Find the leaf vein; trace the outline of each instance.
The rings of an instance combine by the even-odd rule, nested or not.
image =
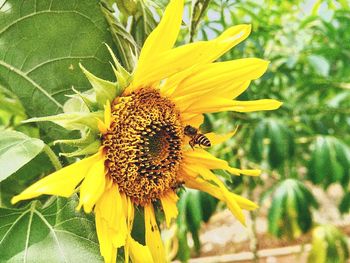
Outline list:
[[[98,30],[99,31],[103,33],[103,32],[91,18],[83,14],[78,11],[67,11],[59,10],[55,11],[51,10],[45,10],[43,11],[36,12],[23,16],[22,16],[6,26],[0,31],[0,35],[1,35],[13,26],[17,25],[17,23],[27,19],[35,16],[38,15],[50,13],[59,14],[72,13],[77,14],[86,19],[90,21]]]
[[[58,248],[63,257],[64,261],[68,263],[68,262],[65,255],[63,251],[60,243],[56,234],[55,230],[46,219],[40,212],[36,211],[34,211],[44,223],[49,228],[50,232],[52,232],[54,239],[56,242],[58,246]]]
[[[15,73],[27,81],[46,96],[54,103],[60,108],[63,108],[63,106],[56,100],[44,89],[37,83],[32,79],[28,77],[25,73],[18,69],[12,66],[1,60],[0,61],[0,66],[2,66],[6,68]]]

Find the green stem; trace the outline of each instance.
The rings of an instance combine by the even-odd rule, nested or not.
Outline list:
[[[58,170],[62,169],[62,166],[57,156],[56,155],[48,145],[45,145],[43,149],[44,153],[48,156],[55,169]]]

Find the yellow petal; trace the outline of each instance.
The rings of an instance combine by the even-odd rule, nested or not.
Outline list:
[[[229,133],[222,135],[217,134],[213,132],[209,133],[206,133],[205,135],[210,141],[212,146],[213,145],[217,145],[222,143],[228,140],[237,132],[238,128],[238,125],[235,130]]]
[[[200,90],[193,92],[189,91],[189,93],[185,95],[181,95],[177,97],[174,96],[173,100],[178,106],[179,110],[183,112],[182,115],[186,115],[186,110],[196,104],[198,100],[205,101],[209,101],[216,98],[234,99],[246,90],[250,83],[250,79],[249,81],[227,84],[224,85],[218,89],[216,88],[209,88],[206,90]],[[192,113],[188,114],[189,115],[195,115]],[[231,101],[229,101],[229,105],[231,105]]]
[[[143,83],[144,79],[143,77],[149,73],[149,66],[158,62],[155,59],[155,55],[168,50],[172,48],[177,38],[180,28],[182,20],[183,4],[183,0],[171,0],[167,7],[159,24],[158,25],[147,38],[141,50],[137,67],[135,72],[132,86],[136,87]]]
[[[128,245],[130,253],[130,256],[133,263],[152,263],[154,262],[150,251],[148,247],[142,245],[130,237],[128,240]]]
[[[208,54],[207,62],[215,61],[216,59],[220,57],[229,50],[233,47],[240,43],[248,37],[251,31],[251,25],[247,24],[240,24],[242,25],[237,25],[229,28],[222,33],[217,39],[216,37],[216,44]]]
[[[104,108],[105,108],[104,113],[104,121],[102,121],[99,119],[97,119],[97,124],[99,131],[103,134],[107,133],[108,129],[110,128],[111,120],[111,106],[109,100],[107,100],[105,105]]]
[[[244,215],[241,208],[238,204],[236,200],[232,198],[227,198],[229,197],[225,196],[225,202],[227,206],[231,212],[237,219],[242,225],[246,226],[246,223]]]
[[[260,176],[261,172],[261,170],[257,169],[240,169],[240,173],[247,176]]]
[[[97,122],[97,124],[99,131],[103,134],[107,133],[108,129],[108,128],[104,122],[99,119],[97,119],[98,124]]]
[[[161,201],[165,216],[167,227],[170,227],[171,220],[176,218],[178,214],[178,210],[176,204],[179,198],[178,197],[174,191],[168,191],[165,195],[161,197]]]
[[[233,99],[237,97],[241,94],[247,89],[250,84],[251,81],[243,81],[245,82],[237,83],[233,83],[224,87],[220,88],[220,91],[218,95],[222,97],[227,98]],[[212,94],[212,91],[211,93],[208,94]]]
[[[105,174],[104,157],[93,164],[90,169],[81,186],[80,191],[80,195],[79,204],[77,208],[79,210],[83,205],[85,213],[90,213],[93,207],[104,191],[105,189]]]
[[[218,189],[218,186],[207,182],[201,178],[199,178],[195,176],[193,176],[193,172],[191,171],[188,176],[183,176],[185,183],[186,187],[192,188],[206,192],[211,195],[218,199],[223,201],[226,202],[226,198],[229,199],[234,199],[241,208],[247,210],[253,210],[259,207],[258,206],[253,202],[243,197],[233,193],[227,191],[226,197],[223,193],[222,190]]]
[[[190,75],[180,83],[175,91],[171,96],[176,100],[183,101],[180,98],[185,95],[191,93],[197,94],[197,92],[205,93],[210,91],[215,96],[221,96],[221,90],[223,90],[226,94],[228,85],[233,91],[237,86],[237,85],[260,77],[266,70],[269,62],[261,59],[253,58],[246,58],[223,62],[213,63],[212,64],[199,66],[197,72]]]
[[[121,197],[122,201],[124,210],[124,212],[126,216],[127,228],[128,226],[129,231],[131,231],[133,225],[134,215],[134,207],[132,202],[129,197],[128,197],[123,193],[122,192]]]
[[[230,193],[225,186],[211,171],[200,166],[195,165],[191,167],[187,167],[187,169],[192,169],[198,172],[204,180],[204,182],[200,183],[200,179],[192,180],[192,186],[197,189],[204,191],[210,189],[211,194],[213,191],[213,187],[220,191],[221,191],[221,195],[216,194],[215,196],[226,203],[228,207],[235,217],[245,226],[245,218],[243,213],[235,198],[230,198]],[[185,184],[190,187],[191,187],[188,182],[189,180],[187,176],[187,180],[185,177]],[[206,184],[212,184],[212,187],[204,186]]]
[[[117,252],[117,248],[113,246],[113,242],[112,242],[108,227],[104,219],[101,218],[99,212],[97,212],[95,216],[96,229],[99,242],[100,246],[100,252],[104,259],[104,263],[115,263],[116,261]]]
[[[220,97],[211,97],[211,100],[201,98],[201,100],[192,101],[194,102],[185,109],[180,110],[190,113],[195,113],[199,114],[203,113],[220,112],[226,111],[247,112],[267,110],[273,110],[278,108],[283,104],[277,100],[269,99],[265,99],[250,101],[237,101],[224,98]]]
[[[113,246],[117,248],[125,245],[126,239],[129,233],[126,223],[126,215],[125,215],[121,196],[117,185],[113,183],[112,187],[107,188],[96,204],[95,211],[96,215],[98,214],[104,224],[105,224],[110,236]]]
[[[184,162],[189,165],[194,164],[202,165],[203,166],[209,169],[223,169],[235,175],[242,175],[240,174],[251,176],[255,176],[260,174],[260,170],[237,169],[237,168],[230,167],[227,161],[217,158],[208,152],[202,149],[197,149],[193,150],[189,150],[184,152]]]
[[[227,110],[239,112],[249,112],[267,110],[274,110],[279,108],[282,104],[283,103],[276,100],[270,99],[260,99],[262,100],[244,101],[234,101],[234,105],[225,110]]]
[[[253,202],[243,197],[233,193],[229,193],[230,198],[233,198],[238,204],[242,209],[249,210],[254,210],[259,207],[257,205]]]
[[[150,249],[154,262],[166,262],[166,258],[165,253],[164,246],[162,242],[158,226],[156,222],[153,205],[151,203],[149,204],[144,206],[145,227],[146,243],[147,247]]]
[[[11,203],[14,204],[19,201],[33,198],[39,196],[43,194],[63,196],[64,197],[69,197],[74,191],[79,182],[84,178],[91,166],[101,158],[101,154],[100,152],[92,156],[84,159],[68,166],[47,176],[30,186],[18,195],[12,198]]]
[[[187,124],[185,125],[190,125],[198,128],[204,121],[204,115],[200,114],[183,114],[181,115],[183,123]]]
[[[219,57],[228,50],[245,39],[249,34],[251,29],[250,25],[239,25],[230,28],[217,38],[210,41],[201,41],[189,44],[160,53],[154,52],[150,63],[145,67],[143,72],[139,73],[139,68],[137,71],[137,77],[133,82],[130,91],[134,88],[142,85],[147,85],[152,82],[161,80],[180,72],[191,67],[191,66],[199,64],[203,65],[213,61]]]
[[[104,120],[105,124],[108,129],[110,128],[111,120],[111,106],[109,101],[107,101],[105,107],[104,116]]]

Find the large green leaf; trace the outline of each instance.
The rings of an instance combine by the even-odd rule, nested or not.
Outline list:
[[[345,213],[347,213],[350,209],[350,192],[346,192],[348,193],[345,193],[339,205],[339,211],[344,214]]]
[[[313,229],[312,240],[312,248],[309,254],[308,261],[310,263],[316,262],[319,263],[343,263],[348,262],[349,254],[348,244],[346,235],[345,235],[338,229],[335,226],[326,224],[327,225],[319,225]]]
[[[111,45],[112,41],[107,24],[100,9],[98,0],[89,0],[82,1],[74,0],[29,0],[25,1],[7,0],[0,7],[0,80],[5,86],[16,94],[22,103],[29,117],[36,117],[56,114],[62,111],[63,103],[67,100],[66,94],[73,94],[71,88],[73,87],[80,91],[89,89],[90,85],[78,66],[79,61],[90,71],[102,78],[112,80],[113,73],[109,63],[110,57],[103,41]],[[48,133],[48,127],[60,128],[47,124],[41,124]],[[52,130],[49,136],[56,137]]]
[[[338,182],[342,184],[346,190],[349,182],[350,165],[349,152],[348,146],[343,142],[339,139],[331,136],[317,136],[313,144],[311,158],[308,165],[308,176],[314,183],[324,185],[322,186],[328,187],[331,183]]]
[[[312,220],[311,207],[318,207],[318,204],[312,194],[301,181],[293,179],[287,179],[278,184],[274,190],[272,196],[272,203],[268,213],[269,232],[278,237],[286,237],[292,239],[299,237],[301,233],[305,233],[311,229],[312,225]]]
[[[0,262],[33,262],[40,263],[48,262],[52,263],[57,262],[104,262],[99,254],[99,250],[94,228],[94,224],[92,220],[81,213],[74,211],[77,204],[76,200],[67,201],[66,199],[59,198],[54,200],[47,207],[42,207],[38,201],[34,201],[28,206],[22,209],[14,209],[0,208],[0,247]]]
[[[7,207],[11,208],[15,207],[10,203],[11,198],[15,195],[21,192],[30,185],[35,182],[38,178],[46,175],[55,170],[49,158],[45,152],[41,152],[32,160],[26,164],[13,174],[4,180],[0,182],[0,207]],[[17,206],[22,206],[26,205],[25,201],[17,204]]]
[[[284,161],[289,160],[293,157],[294,153],[294,139],[293,135],[287,126],[278,120],[270,118],[261,121],[255,128],[251,142],[250,148],[250,152],[252,156],[256,161],[261,162],[267,152],[267,158],[271,167],[276,168],[280,167]],[[267,138],[270,144],[264,144],[264,139]]]
[[[39,139],[31,138],[24,134],[19,132],[13,131],[0,131],[0,165],[1,169],[0,174],[0,181],[5,179],[31,160],[38,154],[40,153],[43,148],[45,144]]]

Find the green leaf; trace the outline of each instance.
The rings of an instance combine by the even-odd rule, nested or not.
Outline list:
[[[308,175],[312,182],[328,187],[331,183],[338,182],[346,189],[349,181],[350,166],[349,151],[347,145],[340,140],[334,137],[328,136],[318,136],[313,144],[313,149],[310,160],[308,166]]]
[[[350,192],[346,192],[348,193],[345,193],[339,205],[339,209],[342,214],[343,214],[347,213],[350,209]]]
[[[196,252],[198,253],[200,249],[199,232],[200,227],[202,220],[203,222],[202,215],[201,199],[200,192],[197,190],[188,190],[188,194],[186,200],[186,210],[187,208],[186,215],[186,221],[188,228],[192,235]]]
[[[252,156],[256,161],[261,162],[265,154],[263,153],[267,152],[267,156],[269,163],[272,168],[277,168],[281,166],[283,162],[292,158],[294,154],[294,137],[293,135],[287,126],[276,119],[264,119],[257,125],[254,131],[253,136],[251,141],[250,150]],[[264,138],[268,139],[269,143],[264,143]]]
[[[269,152],[269,162],[271,166],[275,168],[281,165],[284,160],[286,159],[288,151],[288,146],[289,142],[287,137],[282,126],[277,122],[273,120],[269,120],[268,123],[268,138],[270,139]]]
[[[90,113],[80,112],[64,113],[56,115],[43,117],[33,118],[29,119],[23,122],[45,122],[49,121],[61,126],[68,130],[79,130],[84,131],[88,127],[94,131],[98,130],[98,119],[103,119],[103,111],[97,111]]]
[[[16,97],[10,91],[6,89],[0,84],[0,95],[1,107],[1,111],[3,111],[7,112],[13,116],[17,116],[20,117],[25,118],[25,113],[23,107]]]
[[[117,82],[112,82],[99,78],[90,72],[85,68],[84,68],[82,64],[79,64],[80,67],[92,86],[95,92],[96,96],[96,100],[102,109],[108,100],[110,102],[116,97],[117,93]]]
[[[65,95],[74,93],[71,90],[72,86],[81,91],[89,89],[90,85],[78,65],[80,61],[87,69],[103,79],[113,80],[113,72],[109,64],[110,57],[103,43],[112,44],[111,36],[108,30],[108,26],[100,10],[99,1],[95,0],[77,1],[63,0],[43,1],[30,0],[23,2],[15,0],[8,0],[5,4],[0,6],[0,75],[5,87],[9,89],[18,96],[24,107],[28,116],[33,117],[52,115],[62,112],[64,102],[68,99]],[[51,124],[40,124],[47,132],[50,127],[50,137],[62,137],[62,129]]]
[[[264,122],[260,122],[256,127],[253,134],[251,141],[250,149],[250,153],[254,159],[258,162],[261,162],[263,158],[263,152],[264,148],[263,146],[263,142],[266,132],[266,123]]]
[[[13,208],[13,206],[10,202],[11,198],[22,191],[37,180],[41,176],[46,175],[54,171],[54,169],[50,160],[46,153],[41,152],[32,160],[19,169],[19,170],[4,180],[0,182],[0,207],[8,207]],[[19,204],[15,206],[21,205],[25,204],[25,202]]]
[[[294,239],[299,237],[301,233],[306,233],[312,226],[312,218],[311,207],[317,207],[317,203],[311,192],[300,181],[293,179],[287,179],[278,184],[272,196],[272,203],[268,213],[268,224],[270,233],[278,237],[286,237],[290,239]]]
[[[31,138],[24,134],[19,132],[13,131],[0,131],[0,165],[1,169],[0,174],[0,182],[15,172],[31,160],[37,155],[41,152],[44,146],[44,142],[39,139]]]
[[[208,222],[208,221],[215,211],[218,203],[218,200],[210,195],[204,192],[199,192],[201,205],[202,209],[202,219],[204,222]]]
[[[196,32],[196,29],[209,4],[210,0],[193,0],[192,3],[192,10],[190,28],[190,41],[192,42],[193,39]]]
[[[131,34],[125,29],[123,25],[114,15],[114,11],[108,8],[106,4],[102,4],[101,7],[102,11],[105,16],[110,27],[114,43],[115,43],[118,51],[119,57],[123,66],[130,72],[134,69],[135,63],[135,56],[137,56],[139,52],[139,48],[136,42]]]
[[[313,229],[312,238],[312,248],[309,254],[308,261],[310,263],[316,262],[319,263],[345,263],[349,257],[349,252],[347,242],[347,237],[338,229],[335,226],[326,224],[327,225],[319,225]]]
[[[54,200],[49,204],[44,207],[40,205],[38,201],[34,201],[28,206],[22,209],[14,209],[0,208],[0,224],[2,227],[0,231],[0,262],[35,262],[39,263],[50,262],[104,262],[99,254],[99,249],[94,228],[94,224],[92,220],[81,213],[74,210],[78,202],[74,199],[68,200],[59,198]]]
[[[179,248],[177,254],[177,258],[178,258],[183,262],[187,262],[187,261],[190,257],[190,248],[188,244],[187,233],[188,233],[188,229],[186,221],[186,210],[187,204],[186,200],[187,198],[188,192],[183,192],[180,199],[177,204],[178,208],[179,214],[177,218],[177,236],[179,244]]]
[[[155,4],[151,1],[138,1],[138,7],[137,7],[139,11],[133,18],[133,24],[131,30],[131,32],[135,39],[138,46],[142,46],[145,41],[150,33],[152,32],[157,25],[157,23],[154,16],[154,12],[152,12],[152,4],[154,5]]]
[[[328,149],[325,138],[320,136],[319,135],[314,143],[314,149],[312,153],[311,159],[309,163],[309,177],[311,181],[317,184],[320,184],[325,178],[331,174],[330,166],[328,165],[329,163],[330,157]]]
[[[135,0],[118,0],[120,1],[116,1],[117,6],[120,11],[126,16],[132,15],[136,13],[137,9],[137,1]]]

